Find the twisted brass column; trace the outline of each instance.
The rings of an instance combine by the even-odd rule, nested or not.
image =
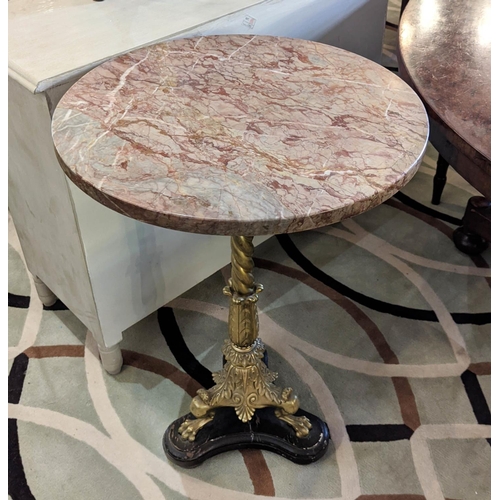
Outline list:
[[[238,418],[243,422],[249,422],[257,409],[272,406],[276,407],[275,415],[294,428],[297,437],[307,437],[311,425],[307,417],[294,415],[301,404],[291,388],[280,389],[273,383],[278,376],[275,372],[270,371],[263,362],[264,346],[258,336],[259,327],[257,309],[258,294],[263,290],[262,285],[255,283],[252,272],[254,265],[252,257],[254,249],[252,236],[233,236],[231,240],[231,277],[223,292],[230,297],[229,318],[229,339],[225,340],[222,351],[225,357],[226,362],[222,370],[213,374],[215,386],[208,390],[200,389],[191,402],[190,411],[197,418],[185,421],[179,428],[179,432],[184,439],[194,441],[198,430],[214,419],[214,409],[218,407],[234,407]]]

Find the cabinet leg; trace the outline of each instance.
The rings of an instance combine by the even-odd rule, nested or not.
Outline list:
[[[45,284],[39,277],[33,276],[35,287],[38,295],[43,305],[49,307],[53,305],[57,301],[57,297]]]
[[[123,363],[123,359],[121,351],[119,344],[115,344],[114,346],[108,347],[98,345],[98,349],[101,361],[103,367],[109,374],[114,375],[118,374],[121,370]]]
[[[435,205],[439,205],[441,200],[441,196],[445,186],[447,178],[446,176],[449,164],[440,154],[437,161],[436,173],[434,177],[433,184],[433,190],[431,203]]]

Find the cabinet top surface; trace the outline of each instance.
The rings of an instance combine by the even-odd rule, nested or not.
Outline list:
[[[86,0],[39,0],[35,2],[24,0],[8,0],[9,26],[8,42],[9,52],[9,74],[32,92],[40,92],[80,75],[106,59],[193,29],[198,26],[262,2],[262,0],[107,0],[100,1]]]
[[[485,158],[491,159],[491,41],[492,17],[490,0],[411,0],[405,10],[400,23],[399,38],[400,55],[414,86],[426,103],[444,122],[450,128]]]
[[[295,39],[237,35],[181,39],[141,49],[107,62],[86,74],[63,96],[53,115],[52,132],[60,163],[73,182],[104,205],[135,219],[171,229],[210,234],[273,234],[305,230],[336,222],[363,212],[383,202],[410,180],[422,159],[428,136],[428,119],[420,99],[401,79],[382,67],[359,56],[327,45]]]

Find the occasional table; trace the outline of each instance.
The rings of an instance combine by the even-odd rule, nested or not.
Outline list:
[[[9,212],[13,219],[28,270],[33,277],[31,308],[41,307],[35,293],[45,306],[51,306],[58,298],[87,327],[96,341],[103,366],[111,374],[119,373],[123,362],[120,343],[126,330],[165,304],[205,279],[230,261],[227,238],[175,231],[148,225],[116,213],[86,195],[67,179],[56,160],[50,128],[52,113],[64,93],[89,70],[108,59],[144,46],[174,38],[238,33],[275,35],[308,39],[332,44],[376,61],[380,60],[387,0],[284,0],[270,2],[261,0],[107,0],[100,2],[89,0],[56,0],[33,2],[29,0],[8,0],[9,25],[8,134],[9,163],[8,182]],[[23,344],[9,349],[9,357],[13,358],[24,350]],[[254,241],[257,245],[270,236],[261,236]],[[193,259],[200,263],[195,266],[188,265]]]
[[[424,102],[430,118],[430,140],[440,154],[434,184],[433,203],[438,203],[445,183],[448,164],[452,167],[485,197],[470,198],[463,221],[463,226],[454,231],[454,241],[459,249],[470,254],[477,254],[485,249],[490,238],[491,162],[491,12],[489,0],[434,0],[430,2],[422,0],[411,0],[405,9],[400,22],[399,37],[399,72],[402,78],[414,88]]]
[[[253,236],[311,230],[361,213],[387,200],[413,177],[423,157],[428,135],[427,115],[419,98],[402,80],[377,64],[346,51],[318,43],[286,38],[235,35],[181,39],[141,49],[107,62],[88,73],[64,95],[54,113],[52,127],[53,138],[61,167],[76,185],[105,206],[134,219],[170,229],[198,233],[231,236],[231,277],[223,292],[229,297],[229,337],[223,345],[224,362],[222,370],[213,374],[215,387],[200,390],[192,401],[189,413],[171,424],[164,435],[164,447],[168,457],[181,466],[193,466],[218,453],[236,448],[255,447],[274,451],[298,463],[312,463],[326,452],[330,431],[321,419],[301,409],[299,400],[291,388],[281,388],[274,384],[277,374],[268,369],[264,346],[258,335],[257,299],[263,287],[253,279]]]

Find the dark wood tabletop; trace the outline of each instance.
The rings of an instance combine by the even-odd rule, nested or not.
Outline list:
[[[418,93],[425,105],[431,121],[431,141],[442,156],[469,182],[490,200],[491,183],[490,179],[491,165],[491,52],[490,24],[491,13],[489,0],[411,0],[407,6],[400,21],[398,58],[400,75]]]

